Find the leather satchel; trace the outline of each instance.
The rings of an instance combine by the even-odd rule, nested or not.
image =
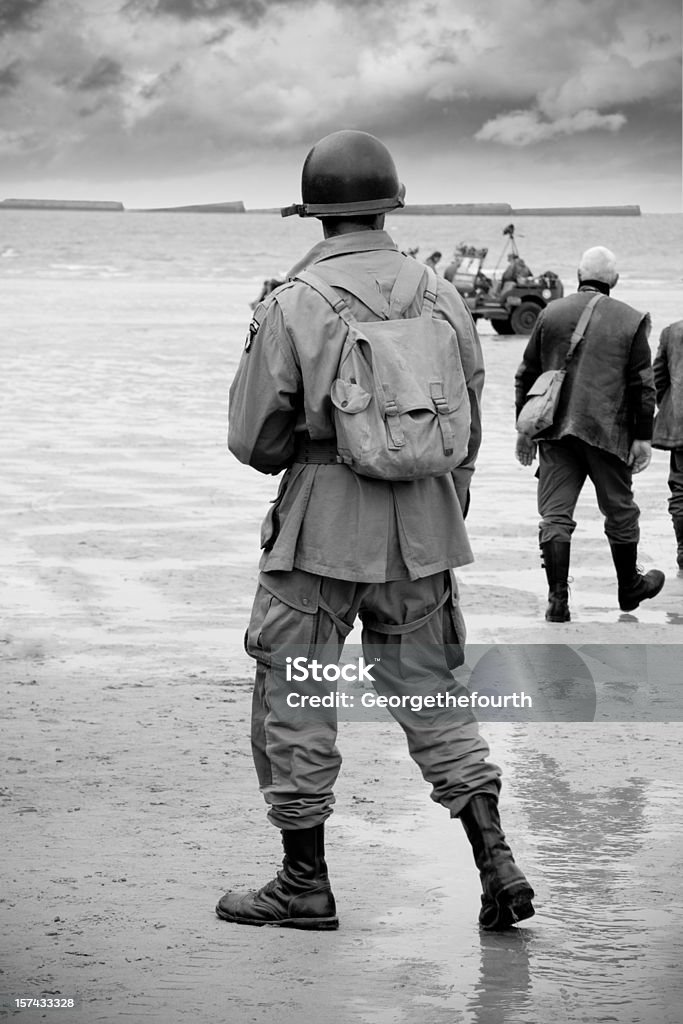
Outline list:
[[[549,428],[553,424],[563,384],[569,363],[578,345],[584,336],[590,319],[597,304],[604,296],[599,292],[587,304],[582,312],[572,337],[563,368],[546,371],[539,375],[527,393],[525,403],[520,412],[516,424],[518,432],[531,439]]]

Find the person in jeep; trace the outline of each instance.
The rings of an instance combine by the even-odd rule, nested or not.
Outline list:
[[[526,279],[532,276],[529,268],[523,259],[517,253],[510,253],[508,256],[508,265],[503,272],[500,282],[498,295],[502,298],[519,283],[523,283]]]

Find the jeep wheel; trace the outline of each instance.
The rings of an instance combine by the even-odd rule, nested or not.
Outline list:
[[[535,303],[527,301],[514,308],[510,317],[510,324],[514,333],[520,335],[527,335],[531,333],[542,308]]]
[[[504,319],[493,319],[491,322],[496,333],[500,335],[510,335],[515,333],[512,327],[510,318]]]

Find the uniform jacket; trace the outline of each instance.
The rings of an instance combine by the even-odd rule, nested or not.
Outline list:
[[[659,347],[653,365],[657,402],[659,409],[655,420],[653,436],[653,447],[665,449],[683,449],[683,319],[666,327],[660,337]]]
[[[627,462],[632,441],[651,439],[655,395],[649,343],[650,318],[625,304],[606,295],[596,306],[583,339],[574,351],[562,389],[554,424],[540,436],[540,440],[555,440],[571,435],[612,454]],[[517,415],[530,387],[540,372],[562,368],[573,332],[583,309],[600,288],[584,282],[575,294],[551,302],[540,314],[525,350],[515,381]]]
[[[289,273],[287,282],[265,299],[265,308],[255,314],[261,325],[249,337],[230,394],[228,446],[239,460],[265,473],[277,474],[286,469],[277,497],[263,525],[261,570],[269,572],[298,568],[312,573],[362,582],[421,577],[473,561],[463,519],[481,433],[480,402],[484,371],[479,341],[470,314],[455,289],[440,277],[433,315],[448,320],[456,329],[471,407],[471,433],[467,459],[454,473],[439,477],[394,483],[359,476],[343,464],[315,465],[292,462],[296,432],[307,432],[314,440],[335,439],[329,387],[334,379],[346,334],[344,322],[315,290],[292,278],[297,272],[326,259],[357,277],[374,282],[387,300],[399,269],[405,258],[385,231],[360,231],[320,241]],[[374,314],[349,292],[341,292],[357,321],[375,319]],[[419,315],[427,272],[407,316]]]

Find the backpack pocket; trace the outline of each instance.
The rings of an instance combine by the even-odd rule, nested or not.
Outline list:
[[[338,377],[332,384],[330,395],[332,402],[336,409],[346,414],[351,415],[365,411],[374,396],[354,380],[345,380]]]

